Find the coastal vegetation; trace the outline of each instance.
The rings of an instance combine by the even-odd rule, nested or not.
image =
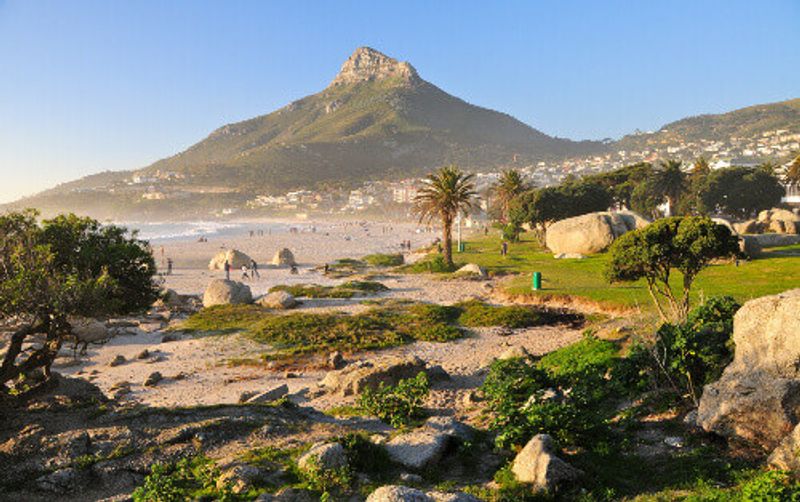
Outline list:
[[[373,281],[361,281],[351,280],[335,286],[324,286],[313,284],[277,285],[270,288],[270,292],[279,291],[285,291],[298,298],[336,298],[345,299],[388,291],[388,288],[379,282]]]
[[[0,393],[24,391],[36,386],[25,378],[40,369],[45,379],[49,379],[52,364],[66,340],[75,337],[74,325],[89,317],[144,311],[158,298],[158,288],[154,280],[156,268],[148,245],[134,236],[129,238],[124,228],[100,225],[96,220],[70,215],[64,215],[38,223],[35,210],[0,215],[0,320],[11,323],[14,327],[0,367]],[[22,348],[36,335],[44,335],[44,342],[28,351]]]

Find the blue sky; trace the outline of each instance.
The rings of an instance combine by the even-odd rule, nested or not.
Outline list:
[[[326,86],[353,49],[365,44],[413,64],[423,78],[472,103],[506,112],[549,134],[576,139],[618,137],[637,128],[647,131],[688,115],[726,111],[748,105],[800,97],[800,1],[564,1],[321,1],[76,1],[0,1],[0,201],[7,201],[92,172],[137,168],[184,149],[223,124],[263,114]]]

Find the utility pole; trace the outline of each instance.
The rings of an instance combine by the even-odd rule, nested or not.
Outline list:
[[[462,215],[460,210],[457,215],[457,248],[458,252],[461,252],[462,247],[461,246],[461,227]]]

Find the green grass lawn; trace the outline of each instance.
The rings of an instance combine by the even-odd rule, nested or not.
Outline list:
[[[521,294],[579,297],[610,307],[640,307],[647,312],[653,309],[647,289],[643,281],[635,283],[608,284],[604,278],[603,271],[608,258],[606,254],[594,255],[581,260],[567,259],[554,259],[551,253],[541,248],[532,236],[524,234],[522,242],[510,245],[508,257],[500,257],[500,240],[495,236],[467,242],[465,253],[455,253],[454,258],[458,263],[476,263],[495,273],[518,273],[522,275],[510,280],[506,287],[510,293]],[[762,257],[748,262],[741,262],[737,268],[734,264],[711,265],[699,275],[693,287],[693,300],[697,301],[701,296],[730,295],[741,301],[800,287],[800,245],[766,250]],[[542,291],[531,291],[531,274],[535,271],[541,272],[543,278]],[[677,292],[680,282],[680,274],[675,273],[674,284]]]

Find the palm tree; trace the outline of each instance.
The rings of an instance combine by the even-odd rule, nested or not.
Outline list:
[[[493,186],[493,191],[501,208],[501,218],[502,222],[507,222],[509,218],[509,210],[511,202],[518,196],[524,192],[529,188],[527,183],[520,172],[514,169],[508,169],[501,172],[499,179]]]
[[[684,191],[686,187],[686,177],[682,170],[682,165],[681,161],[673,160],[669,160],[660,162],[660,169],[655,172],[655,183],[654,187],[657,194],[665,198],[667,203],[667,216],[671,215],[672,211],[678,199]]]
[[[473,207],[473,197],[477,194],[474,190],[473,174],[464,174],[455,164],[441,168],[427,177],[425,181],[425,186],[419,190],[414,200],[414,210],[419,216],[420,222],[430,223],[436,219],[440,219],[443,229],[444,257],[447,267],[453,267],[452,252],[452,226],[457,215],[462,212],[467,214]]]

